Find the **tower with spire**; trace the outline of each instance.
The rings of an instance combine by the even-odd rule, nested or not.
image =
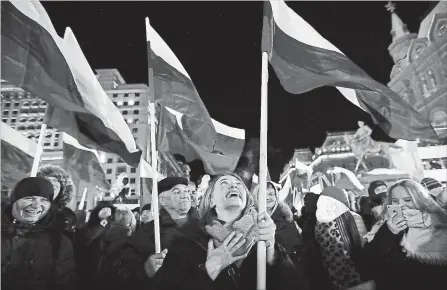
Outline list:
[[[385,7],[391,14],[391,30],[392,42],[388,49],[391,56],[393,60],[395,65],[393,69],[391,78],[407,65],[408,65],[407,56],[411,41],[418,38],[417,33],[410,33],[406,25],[400,18],[395,11],[397,6],[392,2],[388,2],[388,3]]]
[[[394,62],[388,86],[430,121],[437,132],[440,139],[447,143],[447,113],[445,109],[447,105],[447,1],[439,1],[421,22],[418,33],[410,33],[406,25],[396,13],[396,5],[389,1],[385,7],[391,14],[391,30],[392,42],[388,48],[390,54]]]

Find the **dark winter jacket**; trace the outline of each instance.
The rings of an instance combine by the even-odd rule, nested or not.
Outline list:
[[[76,278],[75,265],[72,245],[69,239],[53,229],[52,223],[51,212],[39,222],[34,225],[21,225],[15,222],[11,213],[11,208],[7,208],[2,216],[2,233],[1,238],[2,242],[1,249],[2,265],[1,288],[13,290],[54,290],[59,289],[68,290],[77,289]]]
[[[177,225],[166,210],[162,208],[159,212],[160,234],[161,250],[165,249],[169,249],[173,241],[184,236],[188,236],[195,231],[198,226],[198,211],[192,207],[188,213],[188,223],[181,227]],[[142,259],[146,259],[151,255],[155,253],[154,221],[141,225],[139,231],[134,235],[132,239],[135,246],[137,248]]]
[[[256,289],[257,273],[257,255],[256,246],[254,246],[247,258],[243,261],[240,268],[232,265],[222,270],[218,277],[213,281],[209,276],[204,265],[207,257],[207,244],[210,237],[204,232],[198,229],[195,237],[177,239],[171,246],[162,266],[158,271],[154,279],[154,289],[161,290],[193,289],[198,290],[230,290],[237,289],[252,290]],[[283,290],[290,289],[299,290],[308,289],[308,285],[302,282],[306,281],[296,270],[285,250],[277,242],[275,246],[277,257],[276,263],[272,266],[267,266],[267,289],[272,290]]]
[[[445,289],[447,273],[447,266],[443,266],[431,264],[426,264],[410,258],[406,256],[400,244],[404,233],[394,235],[385,223],[377,232],[373,240],[364,246],[364,255],[368,273],[370,279],[375,280],[376,284],[377,290],[393,290],[398,289],[413,290],[422,289],[426,290]]]
[[[302,246],[302,238],[299,232],[293,219],[293,215],[291,209],[287,204],[283,202],[279,202],[277,207],[271,216],[272,220],[275,222],[276,228],[276,232],[275,237],[276,241],[290,253],[296,250],[296,248]]]
[[[101,239],[101,245],[102,255],[100,260],[96,277],[96,290],[104,290],[139,289],[148,289],[150,282],[144,270],[144,262],[138,255],[136,249],[127,235],[128,233],[128,228],[124,227],[123,228],[117,227],[112,231],[108,231]]]

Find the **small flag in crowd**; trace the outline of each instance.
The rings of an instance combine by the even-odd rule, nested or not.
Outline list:
[[[427,119],[420,114],[397,94],[387,87],[375,81],[338,49],[322,36],[308,23],[286,5],[284,1],[266,1],[264,8],[264,21],[262,45],[263,52],[269,52],[270,62],[285,90],[293,94],[300,94],[322,86],[335,86],[349,100],[357,106],[370,113],[374,119],[388,135],[396,139],[416,140],[439,141],[436,133]]]
[[[13,129],[5,123],[1,121],[0,125],[1,147],[1,184],[12,189],[18,181],[28,176],[31,171],[35,154],[37,149],[37,143],[27,138],[18,131]]]
[[[81,182],[97,186],[105,189],[109,189],[110,185],[106,178],[106,174],[100,164],[100,159],[98,151],[84,147],[73,137],[63,132],[63,150],[64,168],[71,176],[78,189],[81,183]]]
[[[38,1],[1,1],[1,8],[1,71],[2,79],[18,86],[44,100],[49,104],[46,122],[49,126],[68,133],[86,147],[117,154],[128,164],[137,166],[142,152],[137,149],[131,132],[119,111],[101,87],[79,46],[71,30],[67,29],[64,39],[60,38],[57,34],[46,11]]]
[[[184,156],[187,162],[197,159],[201,159],[208,174],[214,175],[234,170],[244,147],[245,135],[245,130],[230,127],[211,119],[190,77],[173,52],[153,28],[149,24],[147,19],[146,24],[148,47],[149,65],[153,72],[155,101],[161,105],[159,120],[158,145],[158,150],[162,152],[169,152],[173,154],[180,154]]]

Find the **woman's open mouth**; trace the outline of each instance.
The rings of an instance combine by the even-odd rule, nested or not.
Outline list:
[[[235,191],[231,191],[233,192],[229,192],[226,196],[226,198],[230,198],[237,197],[239,198],[240,196],[239,192]]]

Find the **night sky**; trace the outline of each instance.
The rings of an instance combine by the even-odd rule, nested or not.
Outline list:
[[[42,2],[59,33],[62,37],[66,26],[71,27],[92,68],[118,68],[127,83],[148,83],[144,17],[149,17],[151,24],[177,56],[191,77],[210,114],[214,119],[231,126],[245,129],[248,137],[259,136],[260,112],[261,52],[260,50],[263,2],[105,2]],[[289,95],[281,86],[270,66],[269,93],[269,143],[275,148],[291,153],[293,148],[299,148],[321,146],[327,132],[353,130],[357,129],[357,121],[361,119],[374,129],[373,138],[380,140],[389,140],[380,128],[376,127],[368,115],[345,99],[335,88],[326,87],[301,95]],[[391,42],[391,15],[384,7],[386,2],[350,2],[286,2],[289,6],[315,28],[320,34],[331,42],[376,80],[385,84],[389,82],[389,77],[393,63],[387,49]],[[412,33],[417,32],[421,21],[434,2],[396,2],[396,11]]]

